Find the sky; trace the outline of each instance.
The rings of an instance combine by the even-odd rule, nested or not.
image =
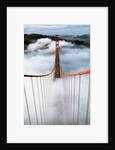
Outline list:
[[[90,25],[60,25],[62,24],[58,25],[54,25],[56,24],[50,25],[46,25],[30,24],[25,24],[24,27],[24,34],[30,34],[34,33],[38,34],[51,35],[59,34],[60,35],[79,35],[86,34],[90,34]]]

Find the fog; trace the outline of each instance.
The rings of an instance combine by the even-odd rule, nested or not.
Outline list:
[[[68,77],[64,77],[64,79],[57,79],[52,82],[51,78],[47,77],[47,79],[44,79],[45,84],[44,89],[48,92],[45,92],[50,94],[50,97],[48,97],[48,94],[43,94],[47,96],[44,98],[46,105],[45,114],[46,112],[47,118],[47,122],[44,116],[43,118],[43,112],[41,112],[41,117],[39,112],[40,107],[37,108],[38,120],[39,124],[46,124],[61,125],[68,124],[70,125],[77,124],[77,112],[78,106],[77,108],[78,98],[78,88],[79,78],[77,77],[71,79],[72,88],[71,92],[72,98],[69,97],[70,91],[69,86],[70,88],[70,80]],[[24,50],[24,74],[36,74],[41,75],[49,73],[53,70],[54,66],[55,58],[55,41],[53,41],[47,38],[43,39],[39,39],[34,43],[29,44],[27,48],[27,49]],[[75,73],[87,70],[90,68],[90,49],[83,46],[77,46],[69,42],[63,41],[59,41],[60,47],[60,59],[62,68],[65,73]],[[88,75],[84,75],[82,78],[81,87],[81,93],[79,121],[79,124],[84,125],[85,123],[86,111],[88,84]],[[27,89],[26,88],[27,93],[29,109],[31,115],[32,125],[36,124],[35,111],[34,105],[32,101],[33,98],[31,90],[29,90],[31,86],[31,82],[29,80],[25,79],[27,81],[24,81]],[[24,106],[24,124],[29,124],[27,114],[26,103]],[[34,80],[34,89],[37,93],[36,83]],[[36,102],[37,104],[38,95],[35,95]],[[90,123],[90,116],[89,114],[88,123],[89,125]],[[74,88],[72,87],[75,87],[76,91],[76,93],[74,93]],[[64,85],[66,86],[64,89],[63,83],[67,83]],[[40,98],[42,102],[42,97],[40,94]],[[41,87],[39,84],[39,91]],[[76,84],[74,85],[74,79]],[[71,115],[74,114],[74,116]],[[45,121],[42,120],[44,119]]]

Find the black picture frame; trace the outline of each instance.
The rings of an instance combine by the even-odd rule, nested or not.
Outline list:
[[[5,57],[1,59],[2,68],[2,72],[4,72],[4,76],[2,73],[2,78],[0,79],[4,78],[4,81],[1,81],[4,83],[1,83],[2,87],[2,95],[3,95],[0,102],[1,110],[0,116],[1,114],[1,120],[2,120],[0,124],[1,129],[0,130],[0,147],[3,148],[8,148],[8,147],[12,149],[13,148],[37,148],[42,146],[48,148],[49,148],[49,146],[60,148],[60,146],[66,146],[69,148],[73,148],[70,146],[75,146],[78,148],[97,148],[103,148],[103,146],[107,148],[111,148],[113,143],[112,134],[113,129],[112,128],[113,126],[111,122],[112,110],[110,109],[110,105],[112,108],[112,102],[109,101],[112,99],[112,95],[109,93],[113,93],[110,90],[110,83],[112,83],[112,80],[109,78],[112,78],[112,75],[110,75],[110,69],[112,65],[112,60],[110,60],[110,56],[111,52],[110,51],[112,48],[114,41],[112,44],[112,41],[110,39],[110,34],[112,37],[113,32],[112,31],[113,22],[112,24],[112,12],[113,10],[112,5],[110,2],[106,1],[102,0],[104,1],[97,2],[96,0],[91,2],[88,0],[89,1],[79,2],[81,1],[75,2],[67,2],[64,4],[59,3],[58,1],[54,1],[53,3],[48,1],[44,3],[45,2],[37,2],[33,4],[33,1],[26,3],[24,0],[23,2],[19,1],[14,1],[16,2],[10,1],[4,1],[0,7],[1,21],[2,22],[0,25],[1,34],[0,35],[2,40],[1,49],[3,50],[1,55]],[[7,7],[43,7],[41,6],[46,7],[70,7],[108,7],[109,9],[109,18],[108,22],[109,34],[109,38],[108,57],[108,86],[109,84],[108,91],[109,112],[108,131],[108,143],[83,143],[38,143],[32,144],[34,143],[7,143]],[[3,66],[4,64],[4,68]]]

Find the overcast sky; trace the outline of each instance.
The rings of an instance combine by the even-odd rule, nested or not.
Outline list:
[[[24,33],[29,34],[34,33],[41,34],[52,35],[56,34],[63,35],[79,35],[86,34],[90,34],[90,25],[54,25],[56,24],[52,25],[44,25],[30,24],[26,24],[28,25],[24,25]]]

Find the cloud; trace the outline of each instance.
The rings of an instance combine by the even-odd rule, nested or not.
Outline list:
[[[57,34],[58,31],[59,33],[60,35],[60,31],[63,32],[63,30],[68,28],[68,25],[44,25],[30,24],[31,25],[27,24],[29,25],[24,25],[24,33],[29,34],[33,33],[40,34]]]
[[[54,62],[55,44],[55,42],[47,38],[43,38],[45,39],[38,39],[35,43],[29,44],[29,45],[26,51],[30,52],[29,54],[25,54],[24,65],[24,72],[27,73],[36,73],[41,74],[51,72],[53,68]],[[90,56],[89,54],[90,52],[88,48],[83,48],[75,47],[75,45],[71,43],[63,41],[60,41],[60,45],[61,49],[60,54],[60,59],[63,69],[66,73],[74,73],[86,70],[90,69],[89,68],[89,64]],[[34,67],[33,65],[34,63]]]
[[[74,124],[77,124],[77,120],[78,90],[78,77],[72,78],[71,79],[72,88],[73,90],[73,83],[76,83],[75,92],[71,90],[71,97],[73,98],[70,98],[70,78],[64,76],[63,81],[62,83],[62,79],[55,80],[52,84],[52,77],[47,76],[49,77],[43,78],[38,78],[36,82],[36,78],[33,79],[34,90],[35,92],[35,97],[36,105],[38,113],[38,118],[39,124],[42,124],[41,118],[43,117],[44,122],[47,121],[46,123],[49,124],[56,124],[54,125],[63,124],[73,124],[73,120],[74,120]],[[55,42],[47,38],[43,38],[45,39],[40,39],[36,41],[37,42],[29,45],[27,50],[24,51],[29,51],[29,53],[25,53],[24,58],[24,73],[31,74],[46,74],[51,72],[54,66],[55,57],[54,53],[55,49]],[[90,55],[90,53],[89,48],[81,48],[77,47],[73,48],[73,44],[64,41],[60,41],[61,53],[61,62],[63,69],[66,73],[75,73],[81,71],[83,71],[89,69]],[[88,75],[84,75],[86,76],[82,76],[81,84],[80,105],[80,113],[79,124],[83,125],[85,124],[86,110],[87,101],[88,85]],[[30,114],[32,125],[36,124],[35,110],[32,89],[31,84],[31,80],[27,78],[24,81],[28,99],[28,102]],[[26,111],[26,106],[25,104],[24,111],[24,118],[25,124],[29,124],[28,119],[28,117]],[[43,85],[45,89],[46,90],[43,90],[45,94],[44,94],[43,98],[41,93],[42,87]],[[45,111],[47,115],[47,119],[45,120],[45,116],[43,111],[44,107],[42,106],[45,106]],[[90,122],[90,116],[89,114],[88,122]],[[64,84],[65,82],[65,86],[63,89],[63,82]],[[38,98],[38,91],[40,93]],[[37,88],[37,82],[38,84],[38,90]],[[41,111],[40,113],[40,109],[41,107]],[[48,44],[48,49],[47,47]],[[74,111],[74,116],[73,114]]]
[[[85,34],[89,34],[90,32],[90,26],[88,25],[70,25],[58,24],[54,25],[56,24],[50,25],[46,25],[38,24],[40,25],[36,24],[28,24],[26,25],[25,23],[24,28],[24,33],[31,34],[31,33],[42,34],[49,34],[49,35],[53,34],[68,35],[66,34],[72,35],[73,33],[73,35],[77,34],[78,35]]]
[[[31,25],[27,24],[29,25],[24,25],[24,28],[38,28],[36,29],[43,28],[65,28],[69,26],[67,25],[44,25],[30,24]]]

